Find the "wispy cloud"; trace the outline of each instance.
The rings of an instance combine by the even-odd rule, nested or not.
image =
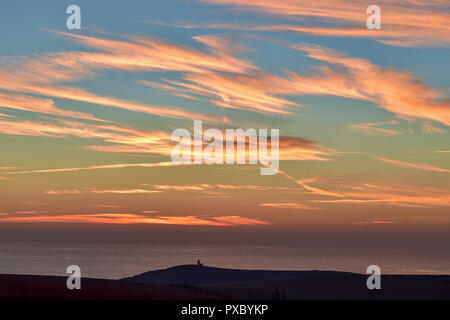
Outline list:
[[[24,95],[20,94],[10,93],[0,91],[0,107],[5,108],[21,110],[32,112],[35,112],[60,116],[75,118],[90,120],[103,121],[91,115],[85,113],[73,111],[63,110],[56,107],[53,100]]]
[[[431,188],[423,186],[418,187],[404,186],[393,186],[385,184],[369,183],[358,183],[340,182],[336,179],[326,178],[318,176],[306,178],[298,179],[283,171],[278,172],[288,179],[301,186],[310,196],[314,196],[314,198],[309,198],[308,202],[315,203],[346,204],[364,205],[377,204],[384,204],[409,207],[424,208],[443,206],[450,206],[450,191],[445,189],[435,188]],[[426,170],[441,171],[427,168]]]
[[[51,53],[38,55],[31,57],[4,58],[0,60],[0,89],[15,92],[28,93],[84,102],[138,112],[173,118],[198,119],[213,121],[219,120],[199,113],[170,106],[162,106],[143,103],[92,93],[84,89],[60,84],[64,82],[72,82],[87,78],[96,76],[98,71],[109,70],[120,70],[132,72],[157,71],[172,71],[200,73],[209,71],[232,72],[243,72],[256,68],[248,61],[234,57],[235,50],[239,50],[239,45],[231,45],[232,40],[224,36],[198,36],[194,39],[206,46],[204,51],[169,43],[162,40],[136,37],[129,37],[125,40],[114,40],[57,32],[65,37],[73,39],[87,46],[101,50],[101,52],[85,52],[79,51]],[[11,108],[88,119],[96,119],[89,115],[73,111],[66,111],[56,108],[51,100],[15,94],[3,93],[0,97],[0,105]]]
[[[295,50],[304,51],[310,58],[329,64],[313,68],[311,74],[301,75],[287,71],[284,76],[273,75],[262,71],[247,72],[235,75],[218,74],[213,72],[199,73],[189,73],[184,76],[184,81],[165,80],[166,83],[142,82],[146,84],[176,94],[186,94],[210,97],[213,103],[219,106],[234,109],[243,109],[263,113],[287,114],[300,105],[290,101],[285,97],[310,95],[317,96],[336,96],[372,102],[382,108],[394,114],[398,117],[409,121],[420,119],[440,122],[446,125],[450,125],[450,101],[443,99],[441,92],[427,85],[406,71],[400,71],[390,68],[378,66],[365,59],[350,57],[343,53],[331,49],[313,45],[299,44],[291,46]],[[371,129],[372,133],[389,135],[396,134],[395,130],[383,129]],[[369,133],[367,125],[365,131]]]
[[[184,76],[185,81],[176,81],[166,80],[168,84],[156,84],[153,82],[143,81],[142,83],[152,87],[156,87],[179,95],[180,93],[185,94],[189,93],[212,98],[211,102],[220,107],[234,109],[250,110],[262,113],[267,113],[290,114],[289,108],[297,105],[294,103],[270,92],[270,77],[266,74],[262,72],[258,72],[252,75],[248,74],[240,74],[227,75],[210,72],[211,73],[191,73]]]
[[[0,216],[0,222],[28,223],[46,223],[50,222],[55,223],[94,223],[117,224],[156,224],[175,225],[198,226],[219,226],[226,227],[248,225],[266,225],[271,223],[262,220],[238,216],[198,217],[200,216],[152,216],[137,214],[123,214],[117,213],[111,214],[104,213],[100,214],[81,214],[65,215],[43,216],[39,215],[27,216]]]
[[[363,225],[380,224],[395,224],[396,222],[391,220],[379,219],[373,219],[375,220],[362,221],[352,222],[352,224],[359,225]]]
[[[100,139],[109,144],[97,145],[88,145],[85,147],[93,150],[105,152],[126,153],[146,153],[170,156],[175,143],[168,132],[126,127],[111,124],[109,125],[98,124],[96,125],[64,120],[41,122],[22,120],[17,120],[13,121],[0,119],[0,133],[14,135],[38,136],[58,138],[62,138],[70,136],[86,139]],[[324,147],[313,141],[301,137],[285,136],[280,136],[279,141],[280,160],[310,160],[325,161],[335,152],[330,148]],[[247,141],[245,152],[258,158],[258,142],[254,145]],[[224,157],[226,156],[226,137],[223,141]],[[269,151],[271,146],[269,139],[268,147]],[[203,146],[207,146],[206,141]]]
[[[286,209],[303,210],[308,209],[306,210],[311,210],[322,209],[317,207],[312,207],[305,204],[294,202],[280,202],[278,203],[261,203],[260,206],[264,207],[268,207],[280,209]]]
[[[339,72],[323,66],[319,69],[319,73],[313,77],[304,79],[298,76],[296,83],[301,87],[309,89],[311,94],[322,94],[339,96],[371,101],[383,108],[406,120],[419,119],[431,120],[450,125],[450,100],[439,100],[441,96],[440,92],[426,85],[407,72],[402,72],[378,66],[365,59],[350,57],[340,52],[318,46],[304,45],[297,45],[296,48],[307,53],[309,57],[340,67]]]
[[[107,189],[103,190],[91,190],[92,193],[103,194],[107,193],[120,194],[148,194],[159,193],[162,191],[158,190],[154,190],[138,189]]]
[[[422,127],[422,132],[429,134],[440,133],[445,133],[446,131],[446,130],[434,126],[429,122],[425,122]]]
[[[344,195],[339,192],[332,191],[326,190],[325,189],[313,186],[312,185],[316,180],[317,182],[318,177],[315,177],[299,179],[296,178],[284,171],[278,169],[278,173],[282,175],[286,178],[301,186],[304,189],[310,193],[314,195],[328,196],[342,198],[340,197],[345,197]]]
[[[169,162],[158,162],[154,163],[130,163],[114,164],[100,165],[80,167],[49,169],[32,170],[20,171],[7,172],[4,174],[11,175],[23,174],[38,173],[45,173],[66,172],[70,172],[86,170],[116,169],[134,167],[143,167],[147,168],[158,167],[170,167],[174,166],[185,165],[185,164]]]
[[[369,38],[389,45],[398,46],[450,46],[450,29],[447,22],[450,18],[447,3],[440,0],[426,1],[428,0],[409,1],[393,0],[395,1],[381,0],[375,3],[381,7],[382,21],[382,30],[368,30],[365,25],[367,17],[366,10],[369,4],[361,0],[320,0],[310,1],[288,0],[283,2],[272,0],[197,0],[202,2],[219,5],[225,5],[235,9],[263,14],[272,18],[282,18],[289,23],[280,24],[268,22],[257,26],[230,24],[201,26],[197,25],[188,25],[185,27],[227,28],[260,31],[287,31],[319,36],[357,38]]]
[[[441,206],[450,206],[450,190],[422,187],[415,188],[408,186],[391,186],[387,185],[366,183],[355,186],[348,186],[344,185],[338,186],[342,189],[341,194],[345,197],[340,199],[320,200],[311,200],[312,202],[321,203],[360,204],[358,205],[385,204],[417,208],[427,208]]]
[[[450,170],[448,169],[441,168],[434,166],[422,163],[413,163],[395,160],[380,157],[376,157],[376,159],[402,168],[413,169],[425,170],[429,171],[442,172],[446,172],[446,173],[450,172]]]
[[[381,122],[363,123],[349,125],[349,130],[353,131],[357,131],[361,132],[366,135],[382,136],[387,137],[400,134],[403,132],[397,130],[384,128],[380,128],[379,126],[391,125],[395,125],[398,124],[398,121],[392,120],[390,121]]]
[[[61,194],[70,194],[93,193],[101,194],[104,193],[131,194],[159,193],[171,191],[180,192],[200,192],[210,194],[214,194],[213,190],[240,191],[244,190],[251,191],[263,191],[279,189],[283,187],[254,185],[237,185],[215,184],[216,185],[208,184],[176,185],[145,184],[142,184],[141,187],[147,187],[147,189],[140,188],[108,189],[88,189],[76,190],[78,189],[70,190],[48,190],[44,193],[48,194],[56,195]]]

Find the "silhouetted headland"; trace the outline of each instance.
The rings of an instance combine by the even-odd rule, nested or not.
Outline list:
[[[66,286],[67,277],[22,275],[0,275],[0,299],[62,299],[107,300],[121,299],[130,300],[201,299],[286,299],[291,300],[304,299],[308,300],[323,299],[341,300],[354,299],[358,300],[377,299],[450,299],[450,275],[381,275],[381,290],[369,290],[366,285],[368,275],[355,273],[331,271],[282,271],[229,269],[204,266],[199,260],[197,264],[176,266],[165,269],[150,271],[135,276],[117,280],[82,278],[80,290],[68,290]]]

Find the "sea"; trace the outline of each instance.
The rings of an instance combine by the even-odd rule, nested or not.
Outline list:
[[[450,257],[441,253],[425,253],[412,255],[407,252],[389,251],[377,253],[351,252],[346,253],[322,250],[316,250],[306,247],[259,246],[208,244],[184,244],[176,245],[137,243],[120,244],[116,243],[65,243],[25,242],[1,242],[0,247],[0,274],[22,274],[66,276],[67,267],[71,265],[79,266],[84,277],[109,279],[118,279],[131,276],[152,270],[163,269],[178,265],[196,264],[198,259],[206,266],[226,268],[256,270],[328,270],[352,272],[365,274],[369,265],[379,265],[382,274],[450,274]]]

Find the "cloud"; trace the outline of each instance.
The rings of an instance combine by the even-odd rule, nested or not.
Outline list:
[[[167,84],[156,84],[152,82],[142,81],[143,84],[172,92],[178,95],[189,93],[213,98],[209,101],[219,107],[234,109],[249,110],[264,113],[291,114],[288,108],[298,105],[290,101],[277,96],[270,92],[270,78],[268,74],[260,72],[253,75],[247,74],[238,74],[228,75],[209,72],[211,73],[190,73],[183,76],[185,81],[176,81],[166,80]]]
[[[389,45],[398,46],[450,46],[450,29],[447,22],[450,18],[445,1],[437,0],[431,1],[425,0],[411,1],[393,0],[395,1],[381,0],[376,3],[381,9],[382,30],[367,30],[366,25],[367,16],[366,9],[369,4],[362,0],[321,0],[309,1],[287,0],[282,2],[275,0],[197,0],[205,3],[228,6],[235,9],[263,14],[267,18],[289,20],[291,24],[274,24],[270,22],[257,26],[229,25],[231,24],[203,26],[207,28],[226,28],[262,31],[290,31],[315,36],[358,38],[369,38]],[[186,27],[196,27],[194,24]]]
[[[84,89],[60,84],[96,76],[98,71],[109,70],[121,70],[131,72],[156,71],[178,71],[182,80],[165,80],[166,83],[142,81],[143,84],[189,98],[208,98],[211,103],[222,108],[241,109],[264,113],[289,114],[300,105],[287,99],[288,96],[314,95],[331,95],[370,101],[404,119],[427,119],[450,125],[449,101],[442,100],[439,92],[424,84],[408,73],[379,67],[363,59],[349,57],[339,52],[317,46],[297,45],[292,47],[307,53],[310,58],[322,61],[334,67],[321,66],[315,69],[316,73],[309,76],[302,76],[288,71],[284,77],[263,72],[249,61],[234,56],[243,51],[239,44],[224,36],[197,36],[193,38],[204,45],[204,50],[173,44],[156,39],[130,36],[122,40],[114,40],[55,32],[101,52],[62,52],[42,54],[33,57],[7,58],[0,60],[0,89],[16,92],[22,92],[84,102],[172,118],[199,119],[215,122],[220,120],[202,114],[168,106],[153,105],[92,93]],[[73,111],[67,111],[56,108],[51,100],[7,93],[0,97],[6,106],[34,111],[75,117],[88,118],[93,116]],[[37,104],[33,99],[40,99]]]
[[[422,163],[417,163],[419,164],[394,160],[380,157],[376,157],[376,160],[377,159],[384,162],[389,163],[402,168],[423,170],[439,172],[446,172],[446,173],[450,172],[450,170],[441,168],[426,164]]]
[[[0,133],[15,135],[40,136],[46,137],[61,138],[71,136],[86,139],[99,139],[114,145],[92,146],[87,146],[87,148],[100,151],[121,152],[134,152],[149,153],[165,155],[170,155],[172,149],[174,144],[171,140],[171,134],[163,131],[158,131],[125,127],[121,127],[116,125],[94,125],[71,121],[56,121],[40,122],[24,120],[9,121],[0,119]]]
[[[174,145],[171,139],[171,134],[161,131],[154,131],[143,129],[130,128],[113,125],[93,125],[70,121],[45,122],[25,121],[27,120],[8,121],[0,119],[0,133],[14,135],[39,136],[45,137],[62,138],[70,136],[86,139],[100,139],[113,145],[95,146],[85,146],[88,148],[99,151],[122,152],[132,152],[149,153],[169,156]]]
[[[230,75],[211,72],[199,73],[188,73],[183,76],[184,81],[165,80],[166,83],[142,82],[146,84],[176,94],[186,94],[198,96],[209,97],[211,102],[218,106],[227,108],[248,110],[261,113],[284,114],[290,114],[294,108],[301,107],[296,103],[291,102],[287,97],[308,95],[321,96],[327,95],[369,101],[405,120],[412,121],[418,119],[441,122],[446,125],[450,125],[450,100],[442,100],[442,93],[423,83],[408,72],[378,66],[365,59],[350,57],[341,52],[319,46],[303,44],[291,46],[295,50],[303,51],[312,59],[324,62],[328,65],[314,67],[310,74],[302,75],[287,71],[283,77],[259,71]],[[383,129],[371,129],[372,133],[388,135],[396,134],[395,130]],[[365,132],[369,130],[366,125]]]
[[[9,175],[26,174],[37,173],[45,173],[66,172],[70,172],[88,170],[116,169],[134,167],[143,167],[147,168],[158,167],[170,167],[174,166],[185,165],[185,164],[169,162],[158,162],[154,163],[129,163],[115,164],[99,165],[83,167],[60,168],[54,169],[44,169],[36,170],[16,171],[3,173]]]
[[[429,134],[440,133],[445,133],[446,131],[446,130],[434,126],[430,123],[429,122],[425,122],[422,127],[422,132]]]
[[[92,190],[89,192],[100,194],[108,193],[119,194],[146,194],[159,193],[162,191],[156,190],[136,189],[107,189],[105,190]]]
[[[149,187],[150,189],[135,188],[131,189],[109,189],[101,190],[103,189],[80,190],[48,190],[44,193],[53,195],[62,194],[70,194],[93,193],[101,194],[104,193],[131,194],[159,193],[168,191],[187,192],[201,192],[209,194],[213,194],[212,190],[224,190],[231,191],[240,190],[263,191],[276,189],[278,187],[253,185],[231,185],[217,184],[213,185],[209,184],[177,185],[141,184],[141,186]]]
[[[14,118],[14,116],[6,114],[0,113],[0,118]]]
[[[375,219],[374,220],[364,221],[352,222],[352,224],[359,225],[379,224],[395,224],[396,222],[391,220]]]
[[[106,96],[98,95],[87,90],[60,84],[64,82],[73,82],[97,76],[99,71],[110,70],[119,70],[131,72],[158,71],[169,71],[203,73],[208,71],[233,72],[243,72],[256,68],[250,62],[233,56],[236,52],[241,50],[238,45],[231,45],[233,41],[224,36],[198,36],[193,38],[205,46],[204,51],[169,43],[161,40],[139,37],[129,37],[125,40],[112,40],[60,32],[55,32],[61,35],[72,39],[90,47],[100,50],[100,52],[85,52],[81,51],[49,53],[37,55],[32,57],[9,57],[0,59],[0,89],[15,92],[28,93],[84,102],[166,117],[214,121],[218,120],[202,114],[184,110],[170,106],[159,106]],[[31,97],[15,94],[1,93],[0,98],[0,104],[10,108],[88,119],[96,119],[89,115],[73,111],[66,111],[56,108],[51,100]]]
[[[154,185],[145,185],[150,186],[158,190],[182,191],[203,191],[215,189],[232,190],[239,190],[243,189],[250,190],[267,190],[272,189],[272,187],[252,185],[226,185],[220,184],[212,185],[208,184],[186,185],[158,185],[152,184]]]
[[[218,120],[202,114],[194,112],[189,112],[176,107],[151,105],[117,98],[107,96],[103,96],[91,93],[84,89],[67,86],[53,86],[49,87],[33,85],[19,85],[12,90],[21,91],[41,95],[77,101],[123,109],[135,112],[152,114],[164,117],[196,120],[200,119],[215,122]],[[39,107],[35,112],[41,112]]]
[[[394,120],[384,122],[362,123],[349,125],[349,130],[353,131],[357,131],[361,132],[366,135],[382,136],[387,137],[400,134],[403,132],[397,130],[382,128],[377,127],[379,126],[390,125],[394,125],[398,124],[398,122]]]
[[[56,107],[53,100],[24,95],[20,94],[8,93],[0,91],[0,108],[5,108],[21,110],[28,111],[67,117],[83,119],[89,120],[104,121],[93,116],[85,113],[73,111],[63,110]]]
[[[279,160],[306,160],[327,161],[329,156],[333,155],[335,152],[333,149],[322,146],[317,143],[301,137],[281,136],[279,139]],[[131,137],[127,139],[122,137],[115,140],[122,145],[90,145],[88,148],[93,150],[107,152],[111,152],[148,153],[155,153],[169,156],[175,144],[170,139],[166,134],[166,137],[163,133],[159,133],[159,140],[148,143],[143,139],[139,137],[135,139]],[[257,140],[256,145],[246,140],[245,147],[246,157],[252,156],[256,159],[259,159],[259,143]],[[225,161],[227,154],[226,144],[227,140],[223,131],[223,161]],[[267,149],[271,150],[271,140],[267,141]],[[203,141],[203,149],[210,143]],[[195,143],[192,136],[191,141],[191,147]],[[112,139],[108,139],[107,142],[113,142]],[[236,154],[237,150],[235,145],[234,151]],[[193,157],[193,150],[191,150],[191,157]]]
[[[54,195],[59,194],[80,194],[83,192],[79,190],[49,190],[45,191],[46,194],[50,194]]]
[[[336,178],[315,176],[307,178],[298,179],[294,177],[286,172],[279,170],[278,173],[300,186],[308,192],[305,193],[315,197],[307,201],[314,203],[355,204],[359,205],[374,204],[384,204],[420,208],[426,208],[442,206],[450,206],[450,191],[445,189],[432,188],[421,186],[416,188],[409,186],[392,186],[384,184],[370,183],[360,183],[338,182]],[[437,170],[428,168],[425,170],[431,170],[435,171]],[[321,185],[327,184],[326,188]]]
[[[110,124],[101,124],[93,125],[74,121],[62,120],[47,122],[40,122],[24,120],[17,120],[13,121],[0,119],[0,133],[14,135],[41,136],[45,137],[62,138],[70,136],[86,139],[100,139],[109,144],[105,145],[86,145],[88,149],[105,152],[128,153],[146,153],[170,156],[175,143],[168,132],[126,127]],[[327,156],[333,155],[334,150],[321,146],[317,143],[301,137],[281,136],[279,142],[280,160],[312,160],[323,161],[328,160]],[[258,145],[254,148],[250,148],[250,142],[246,142],[246,152],[253,155],[254,150],[258,150]],[[226,138],[224,138],[223,144],[224,150],[223,154],[226,156]],[[269,138],[268,145],[269,151],[271,147],[271,141]],[[203,146],[207,146],[206,141]],[[255,154],[257,159],[259,154]],[[193,139],[190,144],[193,145]]]
[[[225,225],[265,225],[270,224],[269,222],[257,219],[249,218],[238,216],[224,216],[220,217],[216,217],[213,219]]]
[[[351,186],[340,185],[342,198],[341,199],[323,200],[311,200],[312,202],[319,203],[361,204],[388,204],[398,206],[402,206],[420,208],[427,208],[441,206],[450,206],[450,194],[449,190],[423,187],[416,188],[401,186],[393,186],[367,183],[365,184],[359,184],[356,186]]]
[[[336,71],[326,67],[318,68],[319,73],[310,78],[303,78],[293,75],[293,80],[298,84],[300,92],[302,86],[308,88],[311,94],[318,94],[333,95],[351,98],[371,101],[377,104],[382,108],[392,112],[400,118],[408,120],[421,119],[437,121],[450,126],[450,100],[438,100],[442,94],[432,88],[424,84],[409,73],[394,70],[377,66],[364,59],[350,57],[342,53],[329,49],[317,46],[305,45],[298,45],[294,48],[304,51],[313,59],[323,61],[338,68]]]
[[[294,177],[286,172],[278,169],[278,173],[282,175],[289,180],[290,180],[299,185],[310,193],[314,195],[328,196],[341,198],[339,197],[344,197],[344,195],[338,192],[331,191],[325,190],[324,189],[312,186],[311,183],[317,181],[318,177],[306,178],[302,179],[298,179]]]
[[[322,209],[317,207],[312,207],[304,204],[292,202],[282,202],[280,203],[261,203],[260,206],[264,207],[268,207],[282,209],[289,209],[302,210],[307,209],[311,210]]]
[[[198,226],[224,226],[226,227],[248,225],[265,225],[270,223],[262,220],[236,216],[226,216],[212,217],[208,218],[195,216],[151,216],[139,214],[122,214],[118,213],[112,214],[103,213],[101,214],[81,214],[65,215],[43,216],[0,216],[0,222],[27,223],[46,223],[50,222],[55,223],[95,223],[118,224],[156,224],[175,225]]]
[[[212,70],[223,72],[242,72],[253,69],[257,69],[250,61],[233,56],[244,50],[236,41],[225,35],[210,35],[194,36],[193,39],[205,46],[204,51],[181,45],[174,44],[161,39],[145,37],[128,36],[121,40],[113,40],[54,31],[56,33],[76,41],[84,45],[101,50],[103,52],[85,52],[77,62],[85,63],[88,67],[103,69],[119,69],[131,71],[175,71],[199,73]]]

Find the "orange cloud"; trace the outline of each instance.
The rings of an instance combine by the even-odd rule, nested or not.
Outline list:
[[[13,118],[15,117],[7,114],[0,113],[0,118],[3,118],[1,117],[6,118]]]
[[[48,87],[36,85],[24,85],[20,84],[12,89],[19,91],[65,99],[112,107],[142,113],[152,114],[165,117],[174,118],[181,118],[195,120],[199,119],[217,122],[217,120],[202,114],[194,112],[190,112],[170,106],[159,106],[140,103],[106,96],[102,96],[86,91],[88,90],[66,86],[54,86]]]
[[[397,130],[396,130],[384,128],[380,128],[377,126],[389,125],[393,125],[398,124],[398,122],[394,120],[383,122],[365,123],[353,124],[349,126],[349,130],[353,131],[357,131],[361,132],[366,135],[373,135],[378,136],[376,135],[387,137],[400,134],[403,133]]]
[[[9,121],[0,119],[0,133],[15,135],[44,136],[58,138],[70,136],[87,139],[101,139],[108,142],[122,145],[89,146],[88,148],[100,151],[121,152],[139,152],[169,155],[174,144],[171,140],[171,136],[168,132],[122,127],[111,125],[93,125],[70,121],[46,122],[48,123],[29,121]]]
[[[201,73],[207,71],[236,72],[243,72],[247,70],[256,69],[250,62],[234,57],[235,51],[240,51],[239,46],[231,44],[230,38],[219,36],[198,36],[193,38],[207,47],[205,51],[198,50],[165,42],[161,40],[133,37],[122,41],[97,38],[66,33],[56,32],[80,42],[85,45],[102,50],[102,52],[63,52],[43,54],[35,57],[6,58],[0,59],[0,89],[16,92],[23,92],[84,102],[173,118],[200,119],[212,121],[218,120],[198,113],[168,106],[151,105],[107,96],[101,96],[80,88],[58,85],[62,82],[72,82],[97,75],[96,70],[123,70],[132,72],[153,71],[173,71]],[[17,95],[13,97],[0,95],[0,103],[7,107],[88,119],[93,117],[77,112],[60,110],[56,108],[51,100],[21,96]]]
[[[205,52],[185,46],[178,45],[159,39],[131,36],[123,37],[127,40],[112,40],[55,31],[53,31],[87,46],[102,50],[102,53],[96,53],[84,52],[82,57],[75,63],[85,62],[87,66],[93,66],[100,69],[121,69],[131,71],[140,71],[145,70],[194,72],[198,73],[210,70],[225,72],[242,72],[252,69],[258,69],[250,62],[233,56],[243,49],[229,37],[213,35],[196,36],[192,38],[206,46]]]
[[[406,162],[389,159],[385,158],[377,157],[375,158],[377,159],[384,162],[389,163],[402,168],[415,169],[431,171],[442,172],[450,172],[450,170],[437,167],[422,163],[417,164],[413,163]]]
[[[122,127],[115,125],[92,125],[79,122],[63,120],[48,123],[20,120],[14,121],[4,120],[0,119],[0,133],[15,135],[41,136],[59,138],[70,136],[87,139],[99,139],[112,144],[106,145],[90,145],[86,147],[95,151],[111,152],[142,153],[160,154],[158,155],[170,156],[175,143],[172,141],[170,133],[162,131],[153,131],[141,129]],[[280,136],[279,141],[280,160],[311,160],[324,161],[329,159],[325,157],[333,154],[334,150],[319,145],[315,142],[299,137]],[[251,155],[258,159],[258,145],[254,146],[256,148],[250,148],[250,142],[247,142],[246,147],[247,156]],[[271,146],[269,138],[268,149],[270,150]],[[225,149],[226,139],[223,142]],[[224,157],[226,153],[224,150]]]
[[[78,190],[48,190],[44,192],[47,194],[79,194],[83,192],[79,190]]]
[[[207,184],[185,185],[169,185],[147,184],[141,185],[153,188],[151,189],[144,189],[140,188],[128,189],[107,189],[103,190],[99,189],[85,190],[48,190],[44,192],[47,194],[57,195],[62,194],[70,194],[93,193],[101,194],[104,193],[131,194],[144,194],[159,193],[167,191],[192,192],[201,192],[209,194],[215,194],[213,190],[227,190],[231,191],[238,190],[264,191],[276,189],[279,187],[251,185],[227,185],[219,184],[213,185]]]
[[[177,94],[184,93],[191,93],[203,96],[213,97],[212,103],[220,107],[235,109],[251,110],[262,113],[268,113],[289,114],[288,107],[296,106],[295,103],[279,97],[270,92],[270,80],[267,74],[261,72],[254,75],[240,74],[226,75],[209,72],[211,73],[191,73],[184,76],[184,79],[188,82],[165,80],[170,84],[156,84],[152,82],[143,81],[141,83],[154,87],[171,91]]]
[[[256,219],[249,218],[238,216],[223,216],[221,217],[215,217],[214,220],[219,221],[217,222],[222,223],[225,225],[265,225],[270,224],[269,222]]]
[[[228,226],[251,225],[264,225],[270,223],[261,220],[236,216],[226,216],[205,218],[194,216],[158,216],[150,217],[146,215],[134,214],[116,214],[82,214],[66,215],[44,216],[0,216],[0,222],[28,223],[41,223],[45,222],[68,223],[95,223],[118,224],[157,224],[176,225],[199,226]]]
[[[104,190],[92,190],[89,192],[101,194],[107,193],[122,194],[146,194],[158,193],[162,192],[159,190],[155,190],[137,189],[116,189],[118,190],[112,189],[108,189]]]
[[[311,200],[312,202],[321,203],[363,204],[371,204],[382,203],[399,206],[414,207],[424,208],[425,207],[450,206],[450,191],[423,187],[418,188],[406,187],[394,187],[385,185],[369,184],[363,184],[356,187],[350,186],[340,192],[345,199],[321,200]],[[342,190],[344,186],[340,186]]]
[[[12,109],[23,110],[31,112],[35,112],[48,114],[82,119],[91,120],[103,121],[91,115],[85,113],[73,111],[68,111],[57,108],[54,104],[54,100],[34,97],[20,94],[8,93],[0,91],[0,107]]]
[[[106,141],[120,143],[120,145],[90,145],[88,148],[93,150],[106,152],[151,153],[169,156],[175,144],[171,140],[167,133],[158,132],[145,134],[141,132],[137,132],[138,137],[132,136],[123,136],[107,138]],[[308,160],[325,161],[330,160],[326,157],[335,154],[333,149],[322,146],[317,143],[304,138],[299,137],[281,136],[279,139],[279,160]],[[246,157],[253,157],[258,160],[259,141],[255,144],[245,141],[245,149]],[[227,137],[223,137],[223,153],[224,161],[227,154],[226,149]],[[271,146],[270,138],[267,144],[267,149],[270,150]],[[203,142],[203,149],[207,146],[208,142]],[[153,134],[157,135],[154,140],[150,140]],[[190,144],[193,145],[193,136]],[[194,157],[192,152],[191,157]],[[236,152],[236,148],[233,150]]]
[[[365,25],[367,17],[366,10],[369,4],[362,0],[320,0],[310,1],[288,0],[283,1],[269,0],[199,0],[199,1],[213,4],[226,5],[236,9],[272,15],[272,17],[281,17],[296,23],[282,25],[269,23],[260,26],[218,25],[205,26],[211,28],[228,28],[250,30],[275,31],[288,31],[320,36],[371,38],[383,43],[396,46],[448,46],[450,42],[450,28],[447,22],[450,18],[445,1],[437,0],[422,0],[405,2],[401,0],[381,0],[376,3],[381,9],[382,30],[368,30]]]
[[[297,210],[310,209],[314,209],[312,210],[318,209],[322,209],[317,207],[312,207],[304,204],[291,202],[282,202],[280,203],[261,203],[260,206],[265,207],[277,208],[282,209],[293,209]]]
[[[309,202],[316,203],[362,204],[388,204],[397,206],[416,207],[424,208],[427,207],[450,206],[450,190],[431,188],[422,186],[417,188],[412,187],[383,185],[370,183],[360,184],[362,183],[337,183],[335,179],[320,177],[314,177],[298,179],[283,171],[279,170],[278,173],[297,184],[307,191],[307,194],[313,195],[321,198],[308,200]],[[319,185],[327,183],[327,189]],[[330,197],[333,199],[326,199]]]
[[[142,82],[145,84],[178,94],[187,94],[211,97],[213,103],[221,107],[249,110],[262,113],[271,113],[286,114],[291,113],[293,108],[299,106],[284,97],[289,96],[316,95],[328,95],[369,101],[405,120],[423,119],[440,122],[446,125],[450,125],[450,101],[441,99],[443,94],[424,84],[409,73],[378,66],[365,59],[349,57],[342,53],[324,47],[301,44],[291,48],[306,52],[310,58],[322,61],[334,67],[322,66],[314,68],[314,73],[305,76],[301,76],[292,72],[286,72],[285,78],[260,71],[234,75],[219,74],[211,72],[199,73],[189,73],[183,76],[186,81],[178,81],[166,80],[167,84],[156,84],[152,82]],[[371,133],[375,132],[386,135],[397,133],[393,130],[385,129],[371,129]],[[369,122],[367,125],[374,127]]]
[[[286,178],[294,182],[299,185],[304,189],[308,191],[312,194],[317,195],[336,197],[341,198],[339,197],[344,197],[344,195],[338,192],[330,191],[315,187],[310,184],[315,181],[316,181],[316,178],[300,179],[298,179],[285,172],[281,170],[278,170],[278,173],[282,175]]]
[[[396,223],[396,222],[389,220],[385,220],[378,219],[374,220],[366,221],[352,222],[352,224],[360,225],[377,224],[392,224]]]
[[[121,168],[136,167],[144,167],[148,168],[155,167],[170,167],[174,166],[185,165],[185,164],[169,162],[158,162],[154,163],[133,163],[117,164],[101,165],[82,167],[63,168],[53,169],[47,169],[33,170],[21,171],[7,172],[4,174],[13,175],[19,174],[42,173],[68,172],[87,170],[115,169]]]
[[[387,110],[406,120],[417,119],[433,120],[450,126],[450,101],[438,100],[441,94],[430,87],[425,85],[408,73],[393,70],[377,66],[365,59],[349,57],[337,51],[317,46],[299,45],[294,48],[307,52],[308,56],[314,59],[323,61],[329,64],[344,68],[337,71],[324,67],[319,68],[319,74],[309,78],[304,78],[293,76],[294,83],[297,83],[300,92],[308,88],[310,94],[320,94],[333,95],[371,101],[377,104],[382,108]],[[297,89],[294,84],[292,90]]]
[[[440,133],[445,133],[446,131],[446,130],[434,126],[430,123],[429,122],[425,122],[422,127],[422,132],[429,134]]]

